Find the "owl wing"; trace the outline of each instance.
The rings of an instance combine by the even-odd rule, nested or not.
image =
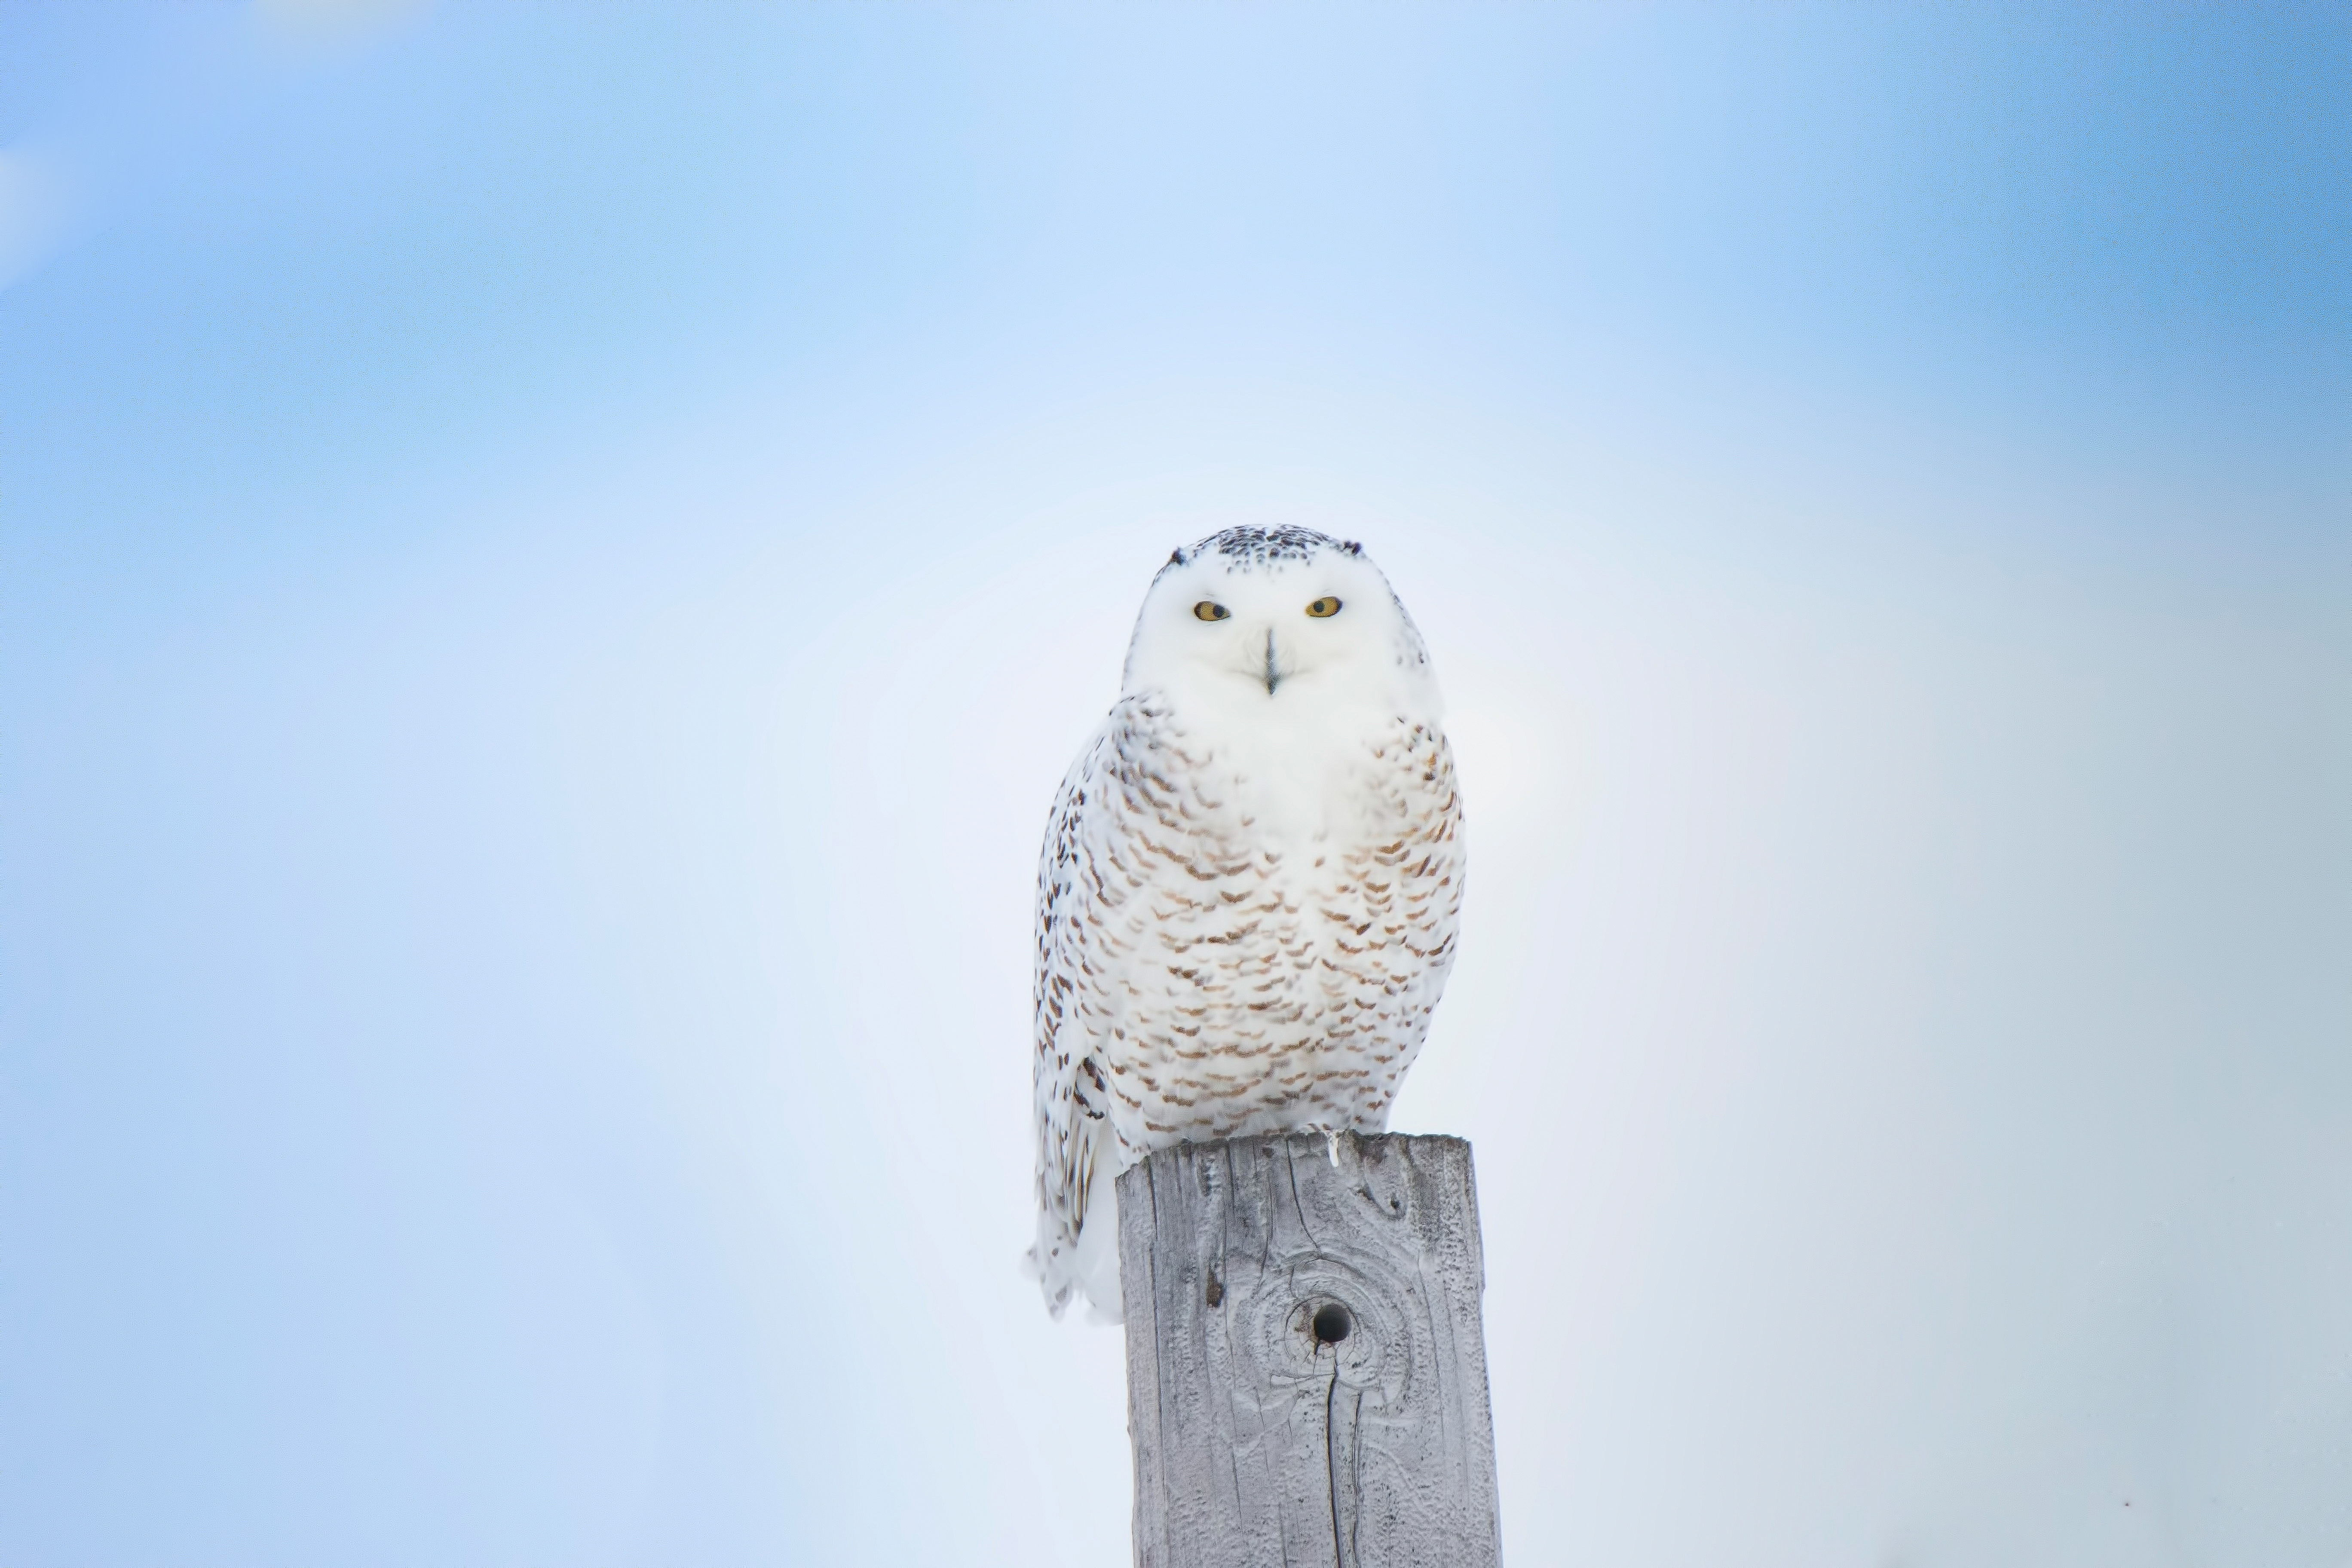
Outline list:
[[[1069,771],[1058,792],[1041,853],[1037,897],[1034,1085],[1036,1144],[1037,1240],[1029,1257],[1054,1312],[1058,1316],[1078,1282],[1077,1247],[1095,1179],[1112,1180],[1116,1171],[1097,1168],[1097,1149],[1108,1144],[1107,1088],[1086,1016],[1096,973],[1092,962],[1103,904],[1097,843],[1111,804],[1120,716],[1117,712]]]

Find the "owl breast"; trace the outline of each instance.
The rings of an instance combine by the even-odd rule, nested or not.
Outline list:
[[[1093,1067],[1081,1081],[1115,1133],[1122,1168],[1152,1148],[1279,1130],[1382,1130],[1402,1077],[1422,1046],[1453,960],[1462,891],[1461,812],[1449,748],[1434,725],[1394,718],[1289,745],[1255,748],[1188,731],[1172,711],[1144,700],[1112,716],[1084,826],[1086,960],[1078,1015]]]

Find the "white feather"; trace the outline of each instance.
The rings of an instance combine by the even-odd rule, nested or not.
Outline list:
[[[1402,1077],[1419,1051],[1453,961],[1463,888],[1461,810],[1436,684],[1418,632],[1377,568],[1354,546],[1302,530],[1233,529],[1176,553],[1153,582],[1130,645],[1120,701],[1063,782],[1041,857],[1036,985],[1037,1242],[1030,1257],[1055,1314],[1077,1292],[1114,1321],[1118,1314],[1115,1177],[1155,1147],[1276,1131],[1382,1131]]]

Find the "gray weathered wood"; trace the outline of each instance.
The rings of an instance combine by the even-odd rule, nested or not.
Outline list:
[[[1499,1563],[1499,1529],[1480,1305],[1484,1279],[1469,1145],[1459,1138],[1344,1135],[1333,1145],[1318,1135],[1258,1138],[1162,1150],[1118,1178],[1130,1427],[1136,1461],[1135,1555],[1139,1568],[1487,1568]]]

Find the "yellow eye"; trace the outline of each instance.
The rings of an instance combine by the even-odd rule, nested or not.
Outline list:
[[[1204,600],[1197,603],[1193,608],[1194,616],[1203,621],[1216,621],[1228,618],[1231,613],[1226,607],[1213,601]]]
[[[1343,605],[1338,597],[1323,596],[1310,603],[1307,607],[1307,614],[1311,617],[1327,618],[1339,613]]]

